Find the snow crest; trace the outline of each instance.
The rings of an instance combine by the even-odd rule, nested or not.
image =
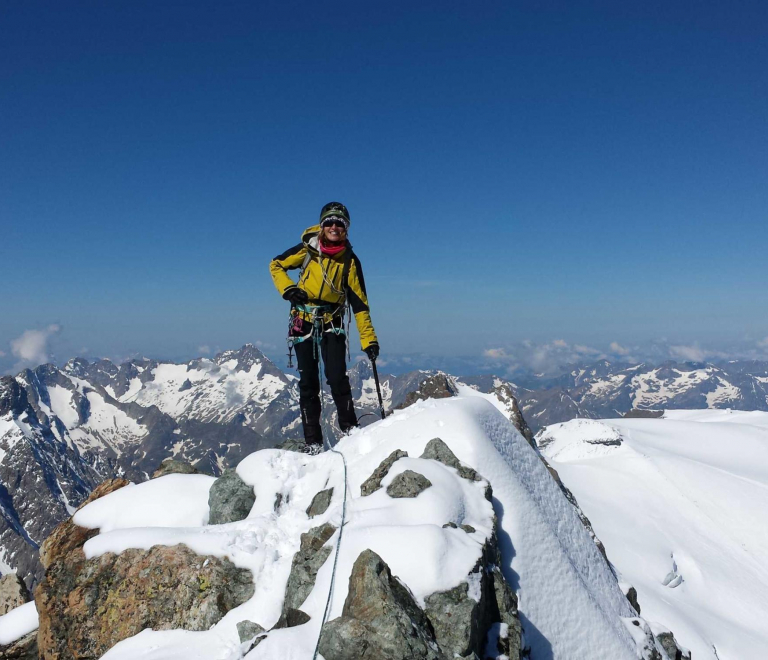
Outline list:
[[[494,513],[498,518],[503,573],[519,595],[521,620],[533,660],[605,657],[614,660],[635,660],[640,654],[622,619],[634,615],[617,582],[583,525],[529,444],[494,406],[480,396],[469,396],[446,400],[420,402],[343,439],[336,447],[346,460],[347,511],[334,591],[331,597],[330,620],[341,615],[352,565],[362,551],[369,548],[378,553],[421,603],[431,593],[453,588],[468,577],[492,531]],[[314,457],[269,448],[250,455],[237,468],[238,475],[255,490],[256,501],[246,520],[222,525],[206,525],[205,501],[211,481],[196,475],[171,475],[112,493],[80,510],[77,522],[102,530],[85,544],[86,556],[184,542],[197,553],[225,557],[254,574],[255,595],[247,602],[228,613],[214,628],[204,632],[147,630],[118,644],[103,657],[107,660],[125,660],[136,657],[173,660],[242,658],[235,624],[248,618],[269,630],[278,620],[292,560],[302,532],[327,522],[339,527],[344,500],[345,472],[342,456],[330,452]],[[333,561],[327,561],[318,573],[315,586],[301,607],[312,619],[302,626],[272,631],[247,657],[251,659],[311,659],[331,582]],[[460,459],[492,483],[494,496],[492,504],[484,498],[485,482],[470,482],[439,462],[418,458],[428,441],[439,436]],[[425,475],[433,485],[412,499],[393,499],[385,492],[388,483],[406,469]],[[385,457],[398,448],[410,455],[395,462],[379,490],[363,498],[359,488]],[[328,511],[309,520],[305,511],[318,491],[333,487],[333,496]],[[473,533],[443,525],[448,522],[473,526]],[[187,506],[185,515],[157,513]],[[327,543],[335,547],[339,530]]]

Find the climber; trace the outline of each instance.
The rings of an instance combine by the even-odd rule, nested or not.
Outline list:
[[[338,414],[339,427],[345,434],[358,425],[346,368],[347,331],[344,326],[346,306],[351,307],[360,337],[362,349],[373,363],[379,355],[379,344],[371,321],[361,263],[347,239],[351,218],[346,207],[339,202],[330,202],[322,208],[318,224],[305,230],[300,243],[273,259],[270,264],[270,272],[276,288],[291,305],[290,323],[288,336],[289,352],[295,349],[299,371],[300,408],[307,453],[315,454],[322,451],[323,441],[320,423],[321,411],[319,369],[319,357],[324,362],[325,374]],[[301,268],[297,284],[290,278],[286,271]]]

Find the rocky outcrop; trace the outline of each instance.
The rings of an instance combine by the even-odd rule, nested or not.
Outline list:
[[[56,527],[44,542],[40,549],[40,561],[44,568],[48,569],[57,559],[64,558],[76,553],[83,554],[80,549],[87,540],[97,534],[99,530],[86,529],[75,524],[71,518]],[[101,497],[117,490],[129,484],[126,479],[117,478],[105,481],[98,485],[78,509]]]
[[[403,409],[421,400],[447,398],[457,395],[458,391],[452,380],[446,375],[441,373],[437,373],[426,378],[420,382],[417,389],[408,393],[403,402],[395,407],[395,409]]]
[[[230,610],[244,602],[254,594],[251,571],[236,568],[230,561],[211,556],[201,557],[184,545],[154,547],[148,550],[129,549],[118,555],[109,553],[86,560],[82,545],[99,531],[78,527],[71,518],[56,528],[41,547],[41,558],[46,568],[45,577],[36,590],[35,601],[40,621],[38,639],[40,657],[46,660],[64,660],[99,657],[116,643],[147,628],[159,630],[168,629],[207,630]],[[122,478],[101,483],[83,505],[125,486],[128,482]]]
[[[400,450],[394,450],[388,457],[384,459],[371,475],[361,486],[361,496],[367,496],[380,489],[382,480],[388,473],[394,463],[401,458],[408,456],[407,452]]]
[[[235,470],[227,470],[213,483],[209,492],[209,524],[223,524],[243,520],[249,515],[255,501],[255,495],[252,487],[244,483],[237,474]]]
[[[481,558],[466,579],[453,589],[428,596],[425,601],[425,613],[433,628],[437,644],[449,658],[484,658],[487,640],[494,632],[499,653],[516,660],[521,656],[521,627],[518,617],[517,598],[498,567],[502,561],[494,535],[485,544]]]
[[[497,542],[494,516],[494,530],[483,546],[480,558],[470,573],[453,589],[428,595],[421,610],[406,587],[393,577],[386,563],[374,551],[366,550],[356,560],[349,579],[349,592],[340,618],[326,623],[321,634],[320,651],[327,660],[348,660],[362,658],[395,660],[464,658],[476,660],[484,659],[489,639],[500,655],[516,660],[521,657],[521,627],[518,616],[516,596],[498,566],[502,564]],[[421,458],[435,460],[458,471],[460,476],[471,481],[484,481],[474,469],[463,465],[441,439],[435,438],[427,444]],[[425,476],[406,469],[393,479],[387,489],[389,496],[414,497],[431,485]],[[402,452],[393,452],[374,473],[379,482]],[[449,522],[444,525],[471,534],[477,532],[472,526]]]
[[[184,545],[170,546],[156,546],[148,550],[129,549],[118,555],[110,553],[86,560],[80,548],[68,556],[53,560],[36,592],[36,603],[40,619],[38,639],[40,655],[45,660],[64,660],[99,657],[118,642],[149,628],[160,630],[178,629],[207,630],[230,610],[248,600],[255,592],[250,571],[236,568],[230,561],[211,556],[199,556]]]
[[[445,660],[456,658],[483,659],[490,634],[497,643],[498,653],[514,660],[520,659],[521,628],[517,614],[517,599],[498,568],[499,555],[494,537],[487,542],[481,559],[466,579],[453,589],[426,597],[424,609],[420,608],[406,586],[393,576],[387,564],[372,550],[364,550],[357,559],[350,574],[348,595],[340,617],[327,623],[323,628],[320,641],[320,651],[327,660],[408,660],[415,658],[426,660]]]
[[[664,414],[664,410],[642,409],[636,409],[634,408],[624,413],[623,418],[662,418]]]
[[[508,412],[510,420],[515,427],[533,448],[537,447],[533,432],[526,421],[520,408],[517,397],[515,396],[512,385],[506,382],[502,382],[494,387],[492,392],[505,406]]]
[[[277,627],[288,627],[289,618],[295,618],[295,614],[311,592],[318,572],[332,552],[332,547],[325,545],[336,531],[336,527],[326,522],[324,525],[314,528],[301,535],[300,549],[294,556],[289,577],[286,588],[282,613]]]
[[[637,592],[633,586],[620,583],[620,587],[625,594],[627,599],[639,616],[641,613],[641,609],[638,601]]]
[[[389,496],[393,498],[415,498],[423,491],[432,486],[432,483],[423,475],[411,470],[406,470],[394,477],[390,484],[387,487],[386,491]]]
[[[39,656],[37,641],[37,632],[35,631],[26,635],[12,643],[7,645],[0,645],[0,660],[38,660]]]
[[[152,480],[169,474],[199,474],[200,471],[188,463],[170,458],[165,458],[151,476]]]
[[[691,660],[692,655],[690,651],[679,646],[672,632],[666,631],[655,635],[657,642],[662,646],[669,657],[670,660]]]
[[[424,459],[433,459],[449,467],[456,469],[460,477],[473,481],[479,481],[481,478],[473,468],[463,465],[448,446],[439,438],[432,438],[427,444],[421,456]]]
[[[30,601],[30,595],[23,580],[15,574],[8,574],[0,578],[0,616],[5,615],[10,611]],[[37,631],[33,631],[9,644],[0,644],[0,660],[37,660],[38,656],[37,641]]]
[[[322,630],[319,648],[321,654],[328,660],[447,660],[448,656],[439,649],[427,618],[410,593],[391,573],[386,563],[373,550],[364,550],[355,561],[349,580],[349,590],[342,612],[342,616],[327,623]]]
[[[313,518],[326,512],[330,504],[333,495],[334,489],[330,488],[319,492],[316,494],[306,512],[309,518]]]
[[[251,621],[246,620],[239,622],[236,625],[240,642],[243,643],[253,640],[258,636],[264,635],[266,631],[261,625]]]
[[[30,598],[29,592],[24,582],[19,578],[17,574],[12,573],[0,577],[0,616],[6,614],[11,610],[25,603],[29,602]]]

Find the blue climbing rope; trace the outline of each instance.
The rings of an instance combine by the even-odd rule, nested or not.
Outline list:
[[[329,451],[341,455],[344,466],[344,492],[341,522],[339,529],[339,536],[337,541],[329,591],[315,649],[312,660],[316,660],[319,652],[320,641],[323,628],[330,613],[332,597],[334,588],[341,542],[346,515],[347,495],[347,464],[345,456],[339,451],[332,447]]]

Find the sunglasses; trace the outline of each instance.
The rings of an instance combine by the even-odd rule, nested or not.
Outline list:
[[[335,227],[340,228],[346,230],[346,224],[343,220],[336,218],[326,218],[321,225],[324,227]]]

